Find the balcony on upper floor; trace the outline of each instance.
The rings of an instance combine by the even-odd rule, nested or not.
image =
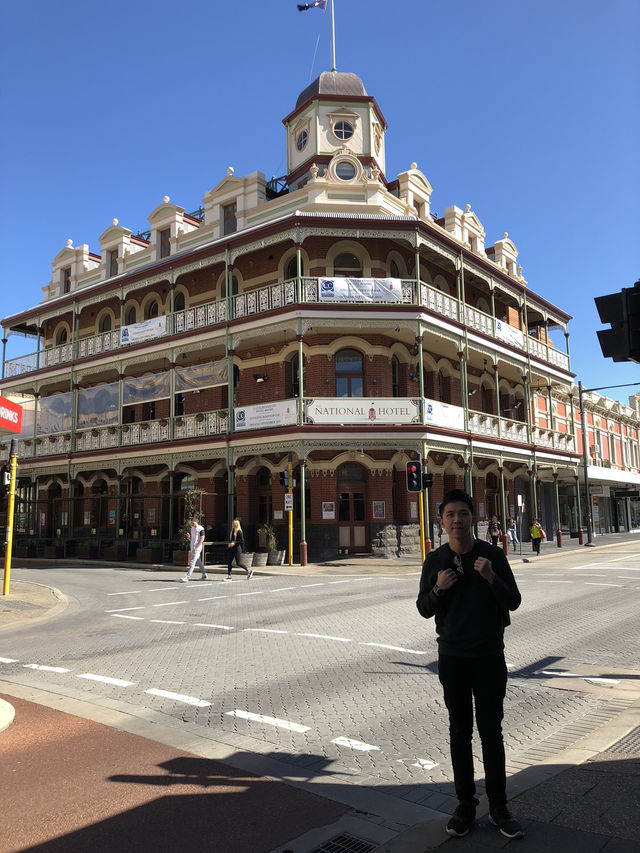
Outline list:
[[[3,380],[18,377],[36,370],[52,368],[78,360],[124,351],[132,343],[157,340],[192,331],[197,332],[222,326],[231,320],[238,320],[294,306],[323,304],[328,307],[351,305],[409,305],[449,319],[473,332],[478,332],[500,345],[506,345],[540,362],[568,372],[570,368],[568,354],[482,311],[465,304],[432,286],[412,279],[402,280],[400,288],[390,288],[387,293],[377,292],[374,301],[356,293],[341,295],[338,300],[321,285],[328,278],[304,277],[280,282],[237,294],[227,299],[216,300],[122,328],[78,339],[5,361],[3,365]]]

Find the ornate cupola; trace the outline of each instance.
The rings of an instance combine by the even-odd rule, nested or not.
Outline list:
[[[334,71],[324,72],[299,95],[295,109],[283,121],[287,131],[287,181],[290,189],[295,190],[307,182],[314,164],[321,172],[333,162],[332,167],[340,178],[342,169],[347,180],[354,168],[355,157],[366,170],[376,169],[384,182],[385,159],[384,136],[387,125],[374,98],[368,95],[361,80],[356,74]],[[344,155],[344,163],[340,162],[339,155]]]

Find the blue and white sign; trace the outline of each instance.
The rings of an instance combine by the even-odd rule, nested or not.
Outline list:
[[[297,424],[297,400],[287,400],[247,406],[235,409],[235,431],[269,428],[292,425]]]
[[[120,327],[120,345],[126,345],[136,343],[164,336],[166,333],[166,316],[160,316],[137,323]]]
[[[357,278],[335,277],[333,278],[319,278],[319,302],[344,302],[367,303],[375,302],[392,303],[402,302],[402,293],[401,280],[394,278]]]

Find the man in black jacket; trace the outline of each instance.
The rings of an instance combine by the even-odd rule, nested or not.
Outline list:
[[[456,793],[459,803],[447,826],[449,835],[460,837],[466,835],[474,824],[477,804],[472,749],[473,707],[475,702],[476,721],[482,747],[486,791],[490,808],[490,819],[507,838],[522,838],[524,833],[507,808],[505,757],[502,729],[503,707],[507,678],[503,639],[504,627],[510,623],[509,611],[517,609],[522,599],[508,561],[502,549],[476,539],[473,534],[473,499],[463,490],[452,490],[445,495],[440,507],[443,527],[450,541],[427,556],[422,571],[417,607],[424,619],[434,617],[439,647],[439,674],[450,722],[450,747]]]

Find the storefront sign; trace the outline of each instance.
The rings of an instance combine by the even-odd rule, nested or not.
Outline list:
[[[5,398],[0,396],[0,432],[6,431],[20,435],[22,428],[22,407]]]
[[[126,345],[154,339],[166,335],[166,316],[160,316],[119,328],[120,330],[120,345]]]
[[[425,399],[425,423],[462,430],[464,429],[464,412],[462,408],[437,401]]]
[[[235,429],[238,431],[242,430],[267,428],[291,425],[295,425],[297,421],[297,401],[292,400],[246,406],[235,410]]]
[[[359,303],[382,302],[402,302],[402,295],[401,280],[394,278],[357,278],[336,277],[332,278],[319,278],[319,302],[354,302]]]
[[[307,423],[324,424],[360,424],[365,423],[402,424],[419,423],[419,401],[414,399],[382,398],[373,399],[359,398],[319,398],[308,400],[305,405],[305,419]]]
[[[501,321],[496,321],[496,337],[508,343],[521,349],[524,348],[524,336],[521,331],[506,323]]]

